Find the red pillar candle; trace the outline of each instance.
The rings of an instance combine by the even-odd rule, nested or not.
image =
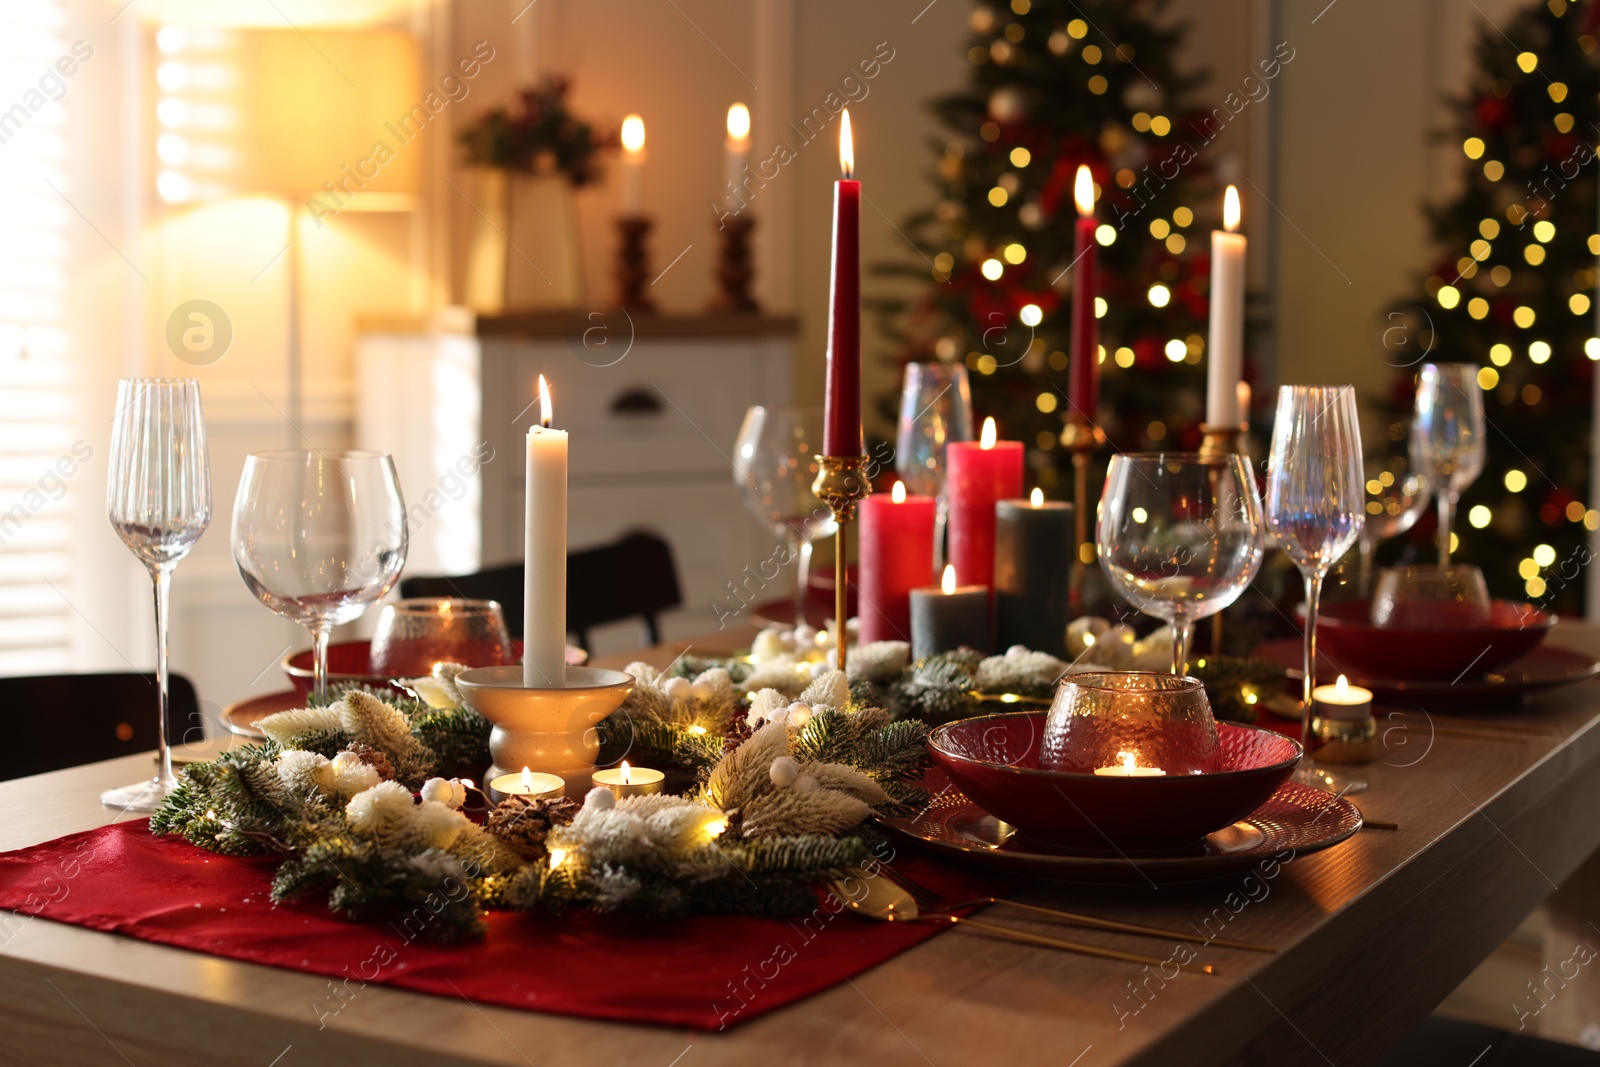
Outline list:
[[[860,503],[859,639],[862,644],[885,640],[910,641],[910,591],[934,584],[934,548],[936,501],[932,496],[907,496],[903,483],[897,481],[889,497],[874,493]]]
[[[840,138],[841,179],[835,186],[825,410],[824,453],[830,456],[857,456],[862,454],[860,391],[860,182],[853,180],[853,143],[848,110],[842,112]]]
[[[997,441],[993,417],[985,419],[979,442],[950,442],[947,447],[947,492],[949,500],[949,557],[961,585],[992,585],[995,555],[996,501],[1022,496],[1024,465],[1022,442]]]
[[[1073,266],[1069,399],[1073,412],[1091,421],[1095,420],[1098,404],[1099,353],[1096,301],[1098,286],[1097,242],[1095,236],[1097,222],[1094,216],[1094,185],[1088,166],[1079,166],[1076,176],[1074,196],[1079,216],[1075,224],[1075,246]]]

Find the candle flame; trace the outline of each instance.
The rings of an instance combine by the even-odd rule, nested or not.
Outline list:
[[[955,590],[957,586],[956,574],[953,564],[947,564],[944,569],[941,581],[941,589],[944,594],[952,594]]]
[[[852,128],[848,108],[841,113],[842,119],[840,133],[840,158],[841,170],[844,180],[852,179],[855,161],[854,157]]]
[[[1248,382],[1241,381],[1237,383],[1236,392],[1238,406],[1243,419],[1248,420],[1250,407],[1252,400],[1252,390]]]
[[[736,141],[742,141],[749,137],[751,126],[751,119],[749,110],[744,103],[735,103],[729,107],[727,118],[727,132],[729,137]]]
[[[521,784],[524,789],[531,791],[533,788],[533,781],[531,769],[527,766],[522,769],[521,776]]]
[[[623,148],[632,155],[643,151],[645,143],[645,127],[641,116],[637,114],[630,114],[624,118],[621,128],[620,137]]]
[[[1237,232],[1242,215],[1240,199],[1236,186],[1230,184],[1225,191],[1223,212],[1225,229],[1229,232]]]
[[[1135,753],[1128,751],[1119,751],[1117,755],[1124,772],[1130,773],[1138,768],[1137,757]]]
[[[540,425],[545,428],[550,428],[552,421],[552,403],[548,383],[541,373],[538,377],[538,388],[541,410]]]
[[[905,502],[907,496],[903,481],[897,480],[894,485],[891,491],[891,499],[893,503],[900,504]]]
[[[1082,217],[1088,217],[1094,214],[1094,184],[1090,170],[1087,165],[1080,165],[1077,169],[1074,186],[1074,198],[1078,213]]]
[[[1339,675],[1335,684],[1335,692],[1336,700],[1342,703],[1348,700],[1350,687],[1346,675]]]
[[[620,779],[623,785],[631,783],[631,769],[629,763],[624,759],[620,765]]]
[[[994,448],[997,438],[996,424],[993,416],[987,416],[983,424],[980,436],[980,447],[984,450],[990,450]]]
[[[1030,495],[1030,505],[1035,508],[1041,507],[1044,501],[1044,496],[1041,487],[1034,487]]]

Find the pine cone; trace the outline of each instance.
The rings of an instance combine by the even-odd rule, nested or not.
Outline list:
[[[724,757],[748,740],[754,731],[742,709],[737,709],[724,735],[723,750]]]
[[[501,802],[486,818],[483,828],[529,862],[541,860],[545,854],[544,841],[551,827],[569,823],[580,809],[580,804],[567,798],[529,798],[513,795]]]
[[[354,741],[346,745],[342,751],[349,752],[357,757],[361,762],[374,768],[382,781],[394,780],[395,772],[391,761],[384,752],[363,742]]]

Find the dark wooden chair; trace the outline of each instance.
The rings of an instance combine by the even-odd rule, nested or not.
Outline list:
[[[0,748],[0,781],[157,749],[158,745],[158,696],[154,676],[131,673],[75,674],[0,678],[0,699],[4,702],[8,742]],[[168,740],[174,745],[203,738],[206,732],[194,685],[182,675],[171,674]]]
[[[582,647],[589,648],[589,631],[597,625],[637,617],[643,620],[651,644],[660,642],[659,615],[683,603],[671,546],[657,535],[635,530],[616,542],[568,554],[567,625]],[[523,633],[523,564],[515,563],[460,576],[406,578],[399,583],[402,597],[450,596],[496,600],[502,605],[508,629],[514,637]]]

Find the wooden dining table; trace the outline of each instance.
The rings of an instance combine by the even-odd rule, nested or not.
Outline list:
[[[1027,902],[1175,929],[1226,928],[1225,936],[1274,946],[1274,954],[1203,945],[1195,961],[1215,967],[1215,975],[1170,972],[1001,940],[955,928],[818,995],[718,1033],[600,1022],[371,986],[334,1017],[318,1017],[328,979],[200,954],[0,911],[0,1062],[31,1064],[224,1064],[252,1067],[357,1064],[703,1067],[710,1064],[944,1065],[1037,1062],[1079,1067],[1109,1064],[1346,1064],[1371,1062],[1424,1017],[1600,844],[1600,682],[1588,681],[1468,713],[1446,698],[1395,720],[1378,708],[1386,743],[1378,761],[1352,769],[1371,784],[1356,800],[1366,815],[1398,829],[1365,829],[1338,846],[1251,874],[1198,884],[1109,888],[1032,882],[1016,895]],[[99,791],[150,771],[150,756],[137,756],[0,783],[0,848],[13,849],[127,818],[99,806]],[[996,921],[1167,958],[1176,944],[1066,927],[1010,909],[990,909]],[[1563,622],[1549,640],[1600,655],[1600,627]],[[718,655],[747,642],[751,631],[730,629],[688,644],[691,655]],[[686,650],[682,643],[600,661],[614,667],[638,658],[662,666]]]

